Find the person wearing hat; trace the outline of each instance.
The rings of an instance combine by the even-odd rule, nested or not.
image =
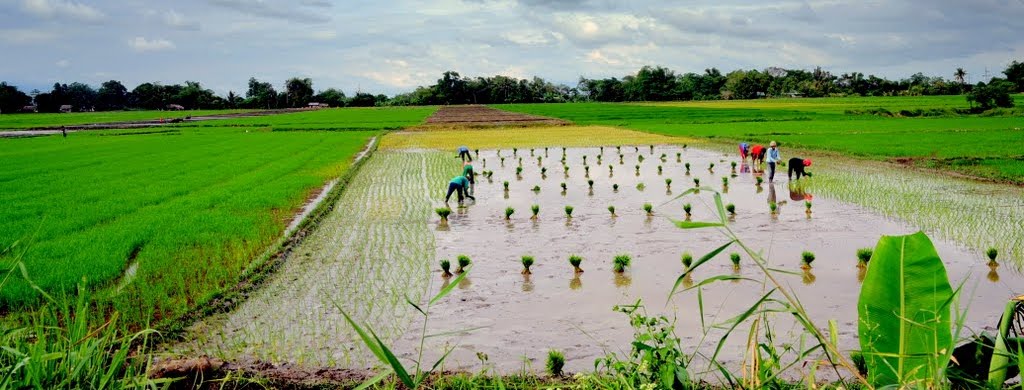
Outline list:
[[[469,148],[466,146],[460,146],[458,149],[458,155],[457,157],[462,159],[462,161],[472,161],[472,157],[471,157]]]
[[[767,163],[769,172],[768,173],[769,178],[768,179],[769,183],[773,182],[774,176],[776,169],[776,165],[781,161],[781,157],[776,141],[771,141],[767,153]]]
[[[801,176],[810,176],[810,173],[805,171],[805,167],[809,167],[812,163],[810,159],[803,159],[795,157],[788,160],[788,174],[789,180],[793,180],[793,174],[796,173],[796,179],[799,180]]]

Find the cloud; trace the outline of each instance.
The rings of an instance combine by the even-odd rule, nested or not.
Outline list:
[[[91,6],[73,1],[59,0],[23,0],[22,5],[22,9],[31,14],[44,18],[57,18],[74,20],[86,22],[99,22],[106,18],[106,14]]]
[[[296,6],[294,2],[286,1],[248,0],[210,0],[210,3],[216,5],[254,16],[303,23],[325,23],[331,20],[326,16],[321,12],[308,12]],[[302,1],[298,5],[308,7],[323,8],[331,5],[323,1]]]
[[[173,49],[176,47],[174,43],[165,39],[157,39],[149,40],[143,37],[139,36],[129,40],[129,45],[133,50],[141,52],[152,51],[160,51]]]
[[[161,19],[166,26],[180,30],[199,30],[200,26],[199,21],[188,18],[173,10],[170,10],[163,14]]]

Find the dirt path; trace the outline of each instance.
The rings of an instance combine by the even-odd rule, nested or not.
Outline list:
[[[568,125],[572,122],[560,119],[505,111],[481,105],[461,105],[457,106],[445,106],[439,109],[424,122],[428,125],[478,126],[507,126],[512,125],[516,126],[549,125]]]

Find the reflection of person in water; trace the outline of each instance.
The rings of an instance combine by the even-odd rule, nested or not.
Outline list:
[[[778,204],[777,203],[777,197],[775,185],[771,182],[768,187],[768,202],[769,204],[774,203]]]
[[[745,161],[743,161],[740,165],[740,173],[749,173],[750,171],[750,165]]]
[[[789,185],[790,200],[797,201],[801,201],[805,200],[808,201],[813,200],[813,195],[806,192],[801,186],[797,185]]]

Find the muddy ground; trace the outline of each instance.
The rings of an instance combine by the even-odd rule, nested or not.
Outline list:
[[[489,126],[526,125],[566,125],[571,123],[561,119],[504,111],[481,105],[460,105],[456,106],[444,106],[439,109],[424,122],[429,125]]]
[[[597,165],[598,148],[568,150],[569,178],[562,172],[560,149],[548,151],[546,180],[528,149],[519,151],[524,167],[522,179],[516,178],[512,150],[503,150],[504,168],[494,150],[482,152],[476,169],[495,171],[493,180],[480,179],[475,201],[456,211],[447,228],[435,228],[438,258],[453,258],[463,253],[475,260],[468,281],[433,310],[427,333],[485,327],[453,337],[429,339],[427,345],[428,356],[435,356],[447,345],[456,345],[447,369],[479,369],[478,351],[487,354],[490,364],[508,373],[526,366],[541,370],[547,349],[562,349],[568,360],[567,367],[573,371],[593,369],[594,360],[610,352],[627,351],[633,334],[625,315],[611,311],[613,306],[643,300],[649,311],[677,318],[677,333],[682,337],[685,351],[712,354],[722,331],[713,330],[703,342],[696,290],[668,299],[668,293],[683,270],[679,254],[689,250],[697,258],[728,241],[715,229],[683,230],[674,227],[671,220],[683,218],[682,203],[693,203],[693,221],[716,220],[710,192],[673,201],[699,177],[701,184],[721,190],[723,175],[731,181],[724,201],[736,204],[738,215],[730,226],[748,246],[761,250],[772,266],[798,273],[781,276],[802,301],[819,326],[825,328],[829,319],[838,321],[841,348],[858,350],[856,308],[861,276],[855,255],[857,248],[874,247],[880,235],[910,234],[917,229],[858,207],[790,190],[785,172],[777,174],[775,183],[755,186],[756,173],[741,165],[733,178],[728,163],[736,158],[710,152],[658,147],[652,155],[646,146],[637,151],[623,147],[624,164],[620,164],[614,148],[605,148],[602,164]],[[1022,293],[1024,277],[1007,267],[992,271],[979,254],[949,242],[935,241],[953,284],[966,282],[963,307],[969,311],[966,333],[993,330],[1006,299]],[[760,282],[720,282],[703,289],[706,325],[710,326],[739,314],[765,292]],[[697,271],[693,281],[735,272],[726,254],[741,251],[734,247]],[[738,366],[748,330],[741,328],[730,338],[718,359]],[[787,314],[774,317],[779,346],[799,343],[795,325]],[[416,322],[397,348],[410,359],[420,339]],[[633,256],[633,266],[623,275],[612,272],[612,257],[622,252]],[[810,274],[800,272],[800,253],[808,249],[818,255]],[[763,280],[744,253],[739,275]],[[529,278],[521,274],[520,256],[533,255],[537,261]],[[582,255],[584,273],[576,277],[567,261],[569,254]],[[581,156],[587,155],[595,190],[589,192]],[[444,283],[436,264],[431,290],[439,290]],[[771,216],[767,205],[772,198],[781,205],[778,217]],[[539,220],[529,219],[531,204],[541,205]],[[647,217],[641,208],[644,202],[653,203],[655,216]],[[692,165],[690,176],[676,159],[676,152]],[[804,199],[814,199],[811,218],[805,214]],[[510,222],[503,218],[506,205],[517,209]],[[574,205],[573,219],[565,218],[564,205]],[[645,157],[638,177],[635,168],[638,154]],[[606,206],[616,205],[618,217],[611,217]],[[507,195],[500,184],[507,179],[511,184]],[[673,178],[671,191],[667,191],[664,178]],[[563,194],[559,183],[566,182],[569,189]],[[658,160],[662,152],[668,155],[666,163]],[[642,192],[635,187],[640,182],[647,184]]]

